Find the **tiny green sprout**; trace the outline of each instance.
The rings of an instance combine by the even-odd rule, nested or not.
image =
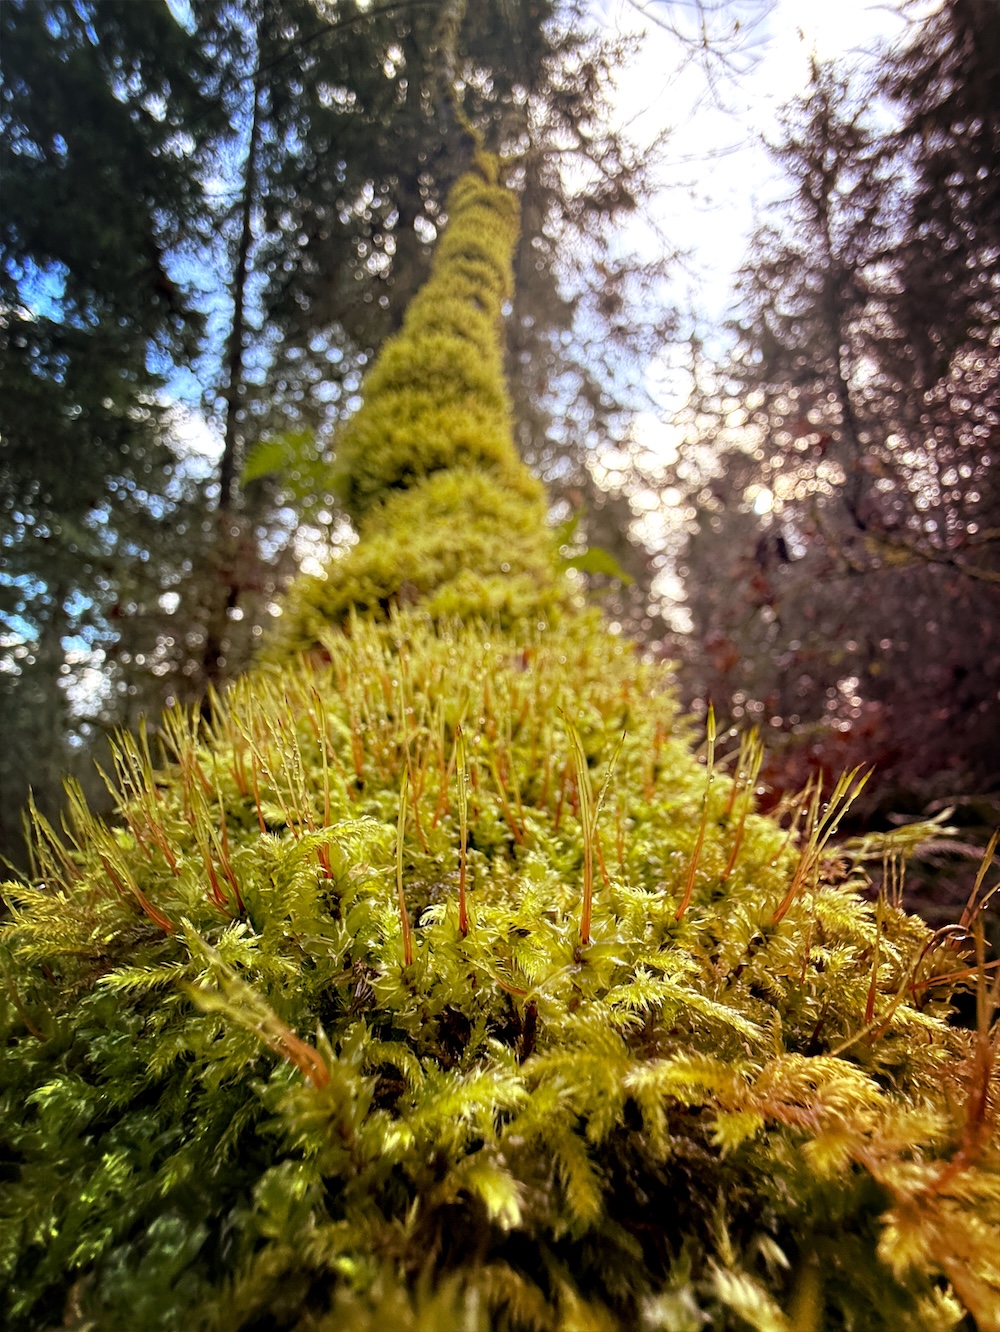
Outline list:
[[[591,944],[591,935],[593,900],[593,866],[594,854],[593,841],[592,792],[586,755],[575,726],[569,718],[564,714],[571,743],[573,759],[576,773],[579,813],[583,844],[583,888],[580,927],[580,945],[585,948]]]
[[[737,774],[732,787],[727,813],[731,813],[737,796],[743,795],[736,829],[729,859],[722,875],[722,883],[727,882],[737,863],[745,834],[747,817],[753,806],[755,788],[764,757],[764,748],[758,731],[755,729],[741,741],[737,767]]]
[[[595,850],[600,857],[598,822],[625,739],[625,732],[620,738],[612,756],[596,802],[594,802],[587,758],[577,728],[563,711],[571,744],[576,776],[584,856],[583,871],[583,892],[580,928],[580,945],[586,949],[591,942],[593,899],[594,862]]]
[[[882,886],[876,904],[875,939],[872,951],[872,969],[864,1016],[864,1021],[866,1025],[873,1021],[877,996],[880,964],[883,926],[886,897],[885,885]]]
[[[821,785],[817,781],[809,807],[806,825],[806,840],[787,892],[772,916],[771,924],[776,925],[782,920],[821,863],[825,849],[847,811],[861,793],[871,776],[873,768],[863,773],[860,766],[840,776],[825,808],[820,807]]]

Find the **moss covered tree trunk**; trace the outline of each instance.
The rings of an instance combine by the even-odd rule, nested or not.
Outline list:
[[[309,647],[355,612],[384,619],[392,608],[417,604],[435,620],[445,616],[495,618],[506,626],[529,621],[566,600],[558,583],[542,488],[522,464],[515,448],[503,370],[500,333],[503,303],[512,296],[511,257],[518,230],[517,199],[497,182],[497,161],[480,152],[474,168],[456,186],[448,201],[449,224],[440,244],[428,282],[411,303],[400,333],[387,343],[364,388],[363,406],[342,431],[338,444],[338,491],[361,537],[356,548],[319,579],[302,579],[289,596],[278,654]]]
[[[976,902],[957,932],[934,935],[886,894],[866,902],[866,860],[893,861],[928,830],[901,830],[882,844],[834,845],[836,823],[860,779],[846,779],[827,807],[808,795],[779,821],[754,812],[758,744],[700,758],[663,675],[576,603],[557,573],[542,493],[514,452],[497,339],[518,215],[494,160],[482,154],[455,190],[432,276],[373,371],[339,446],[341,496],[358,525],[359,544],[320,578],[296,585],[268,660],[232,689],[207,726],[178,712],[160,724],[168,757],[154,764],[145,737],[119,743],[120,825],[106,828],[77,800],[65,836],[37,821],[34,880],[7,888],[14,920],[6,927],[0,1257],[7,1327],[464,1330],[765,1329],[784,1331],[1000,1328],[994,1001],[967,942],[982,935]],[[978,985],[979,1029],[951,1025],[953,995]]]

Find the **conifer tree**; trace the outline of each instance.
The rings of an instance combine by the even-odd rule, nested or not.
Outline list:
[[[36,819],[34,879],[9,886],[0,1102],[5,1168],[0,1256],[7,1326],[355,1329],[838,1329],[997,1329],[999,1304],[996,989],[982,961],[982,884],[957,932],[932,933],[885,892],[865,901],[865,861],[899,858],[927,828],[905,828],[881,843],[833,844],[838,821],[864,778],[846,776],[826,806],[809,792],[779,821],[754,811],[760,748],[754,736],[723,757],[710,719],[701,763],[664,679],[560,585],[538,488],[513,451],[497,340],[517,215],[497,161],[479,152],[449,200],[451,222],[427,284],[367,381],[363,404],[342,437],[340,490],[360,526],[357,548],[289,597],[283,641],[213,709],[211,724],[178,712],[161,723],[168,758],[155,768],[148,737],[119,742],[120,825],[105,827],[76,799],[65,835]],[[954,994],[974,987],[977,1029],[950,1024]]]
[[[28,780],[57,801],[58,783],[47,781],[100,726],[100,710],[122,719],[138,677],[108,655],[102,662],[110,695],[73,707],[66,692],[90,693],[76,660],[98,645],[111,649],[115,626],[142,620],[131,649],[154,664],[156,627],[164,623],[156,600],[197,546],[202,496],[183,482],[160,395],[167,361],[193,353],[202,324],[190,286],[176,280],[169,253],[199,230],[207,209],[196,178],[197,153],[184,136],[190,123],[212,126],[215,111],[205,98],[188,40],[165,5],[137,5],[125,0],[64,4],[51,0],[11,0],[0,8],[0,169],[4,197],[0,230],[0,635],[0,728],[6,739],[0,758],[0,853],[13,856]]]
[[[894,125],[871,90],[830,67],[816,66],[808,93],[787,108],[776,156],[789,192],[756,237],[741,276],[742,303],[735,353],[697,406],[703,424],[681,464],[698,528],[682,554],[694,627],[689,643],[692,684],[740,713],[749,704],[786,729],[791,770],[863,760],[879,763],[882,809],[922,809],[935,800],[995,791],[1000,778],[995,705],[1000,678],[1000,499],[996,484],[995,450],[1000,394],[997,183],[1000,161],[997,6],[960,1],[940,5],[929,22],[915,21],[902,48],[886,53],[876,91],[889,98]]]

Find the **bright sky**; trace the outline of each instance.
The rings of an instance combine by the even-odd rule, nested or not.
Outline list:
[[[767,206],[781,198],[786,188],[764,144],[777,138],[777,112],[807,88],[812,57],[864,68],[877,48],[900,37],[905,29],[895,0],[721,0],[705,0],[717,10],[719,30],[728,33],[739,18],[745,43],[736,78],[718,69],[714,92],[699,61],[684,64],[678,40],[655,21],[659,18],[689,19],[696,7],[687,0],[596,0],[596,9],[613,33],[644,33],[636,62],[620,80],[616,112],[635,140],[648,143],[666,126],[671,132],[659,176],[663,190],[647,218],[625,239],[630,246],[684,251],[686,256],[674,279],[673,297],[683,315],[692,315],[708,349],[721,346],[723,325],[732,312],[734,278],[746,254],[750,236]],[[671,419],[685,404],[691,383],[685,371],[686,347],[668,346],[654,364],[644,368],[644,379],[658,408],[639,415],[632,436],[643,449],[643,462],[652,472],[674,460],[683,429]],[[633,504],[643,516],[636,530],[652,547],[667,551],[675,545],[681,518],[671,491],[633,495]],[[684,595],[680,581],[668,569],[657,580],[656,589],[669,603]],[[611,468],[606,479],[613,482],[614,454],[598,463]]]
[[[649,141],[663,125],[672,130],[661,174],[665,192],[652,220],[665,240],[691,253],[678,297],[687,296],[709,321],[720,322],[727,313],[733,275],[741,261],[759,209],[781,195],[781,184],[764,146],[764,137],[775,137],[776,111],[807,87],[811,57],[862,63],[880,42],[897,38],[904,30],[897,3],[885,0],[773,0],[768,7],[763,0],[714,0],[725,29],[741,17],[749,51],[758,57],[752,68],[733,80],[720,71],[714,100],[709,90],[704,72],[696,62],[678,73],[678,41],[655,22],[672,11],[680,16],[694,7],[679,0],[669,7],[660,0],[642,0],[642,11],[627,0],[600,0],[599,9],[612,32],[645,32],[637,61],[620,82],[617,113],[639,141]],[[754,28],[753,16],[769,9]]]

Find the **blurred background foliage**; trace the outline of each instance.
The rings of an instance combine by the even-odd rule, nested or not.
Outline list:
[[[612,116],[615,79],[626,78],[630,52],[577,0],[469,0],[459,72],[466,112],[490,148],[507,156],[524,214],[506,353],[520,452],[547,482],[575,576],[650,653],[675,659],[684,702],[764,729],[772,797],[862,761],[879,765],[863,816],[873,822],[954,805],[971,841],[1000,814],[1000,497],[995,470],[1000,412],[1000,17],[993,0],[945,0],[868,74],[816,64],[808,93],[787,109],[773,155],[787,189],[762,222],[738,276],[739,312],[731,329],[689,336],[692,391],[672,464],[651,467],[643,367],[682,331],[671,302],[669,242],[654,261],[626,248],[628,222],[654,211],[659,145],[637,144]],[[246,666],[291,573],[353,540],[327,485],[337,423],[354,409],[363,373],[422,280],[465,149],[436,84],[443,0],[361,4],[345,0],[4,0],[2,24],[0,295],[0,852],[19,863],[20,814],[29,782],[43,811],[58,809],[61,773],[74,769],[94,794],[105,736],[174,700],[197,701]],[[690,34],[711,82],[737,62],[738,26],[716,23],[718,7],[694,5],[701,27],[681,24],[685,6],[660,0],[647,13]],[[653,505],[665,516],[654,540],[644,519]]]
[[[689,439],[672,477],[684,497],[689,526],[679,561],[691,623],[681,647],[689,699],[701,690],[741,721],[751,717],[766,729],[771,757],[765,776],[774,797],[801,786],[811,770],[834,774],[857,762],[877,765],[866,813],[876,819],[953,807],[961,825],[978,832],[1000,820],[1000,484],[1000,9],[978,0],[949,0],[881,62],[874,84],[855,85],[840,71],[815,66],[808,94],[787,109],[774,155],[787,183],[787,196],[760,228],[739,277],[740,313],[727,362],[697,365]]]

